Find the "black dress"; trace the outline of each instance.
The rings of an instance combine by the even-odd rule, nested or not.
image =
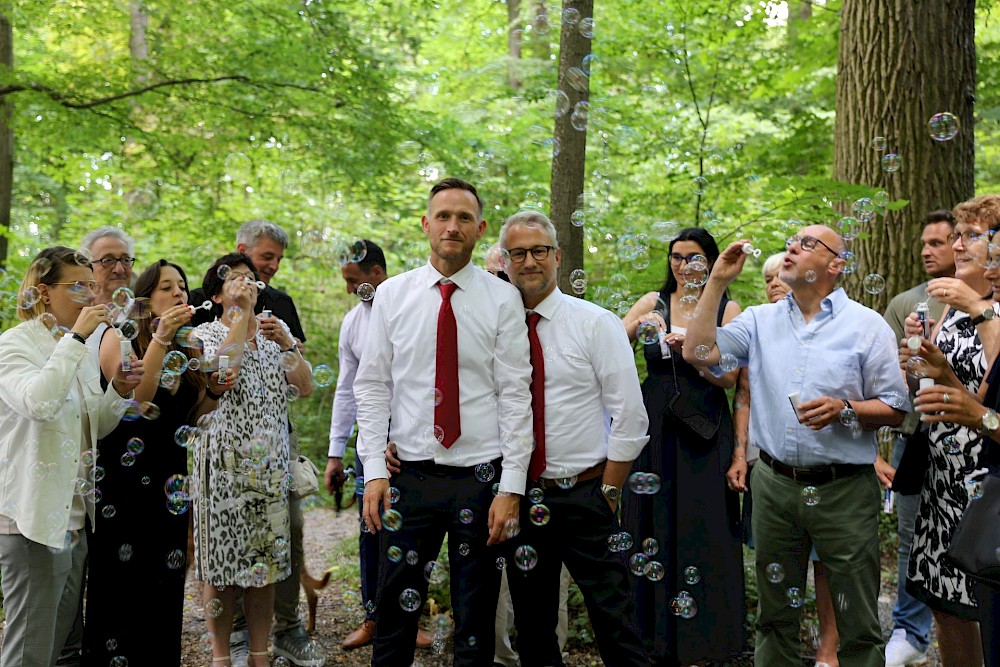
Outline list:
[[[745,634],[744,579],[738,494],[728,490],[725,479],[733,451],[734,427],[725,390],[709,383],[677,353],[663,360],[658,344],[645,346],[648,376],[641,387],[649,418],[650,441],[633,465],[633,472],[652,472],[660,475],[662,488],[653,496],[626,491],[622,504],[623,528],[632,535],[635,545],[632,551],[643,551],[642,542],[651,536],[658,542],[658,552],[650,558],[663,564],[666,575],[659,581],[632,574],[638,624],[654,664],[686,664],[702,660],[723,660],[742,654]],[[681,616],[673,614],[671,602],[685,590],[694,602]],[[726,305],[725,298],[717,311],[720,326]],[[669,305],[670,294],[660,293],[660,298]],[[669,310],[665,318],[669,327]]]
[[[96,484],[102,495],[96,507],[96,527],[89,537],[89,570],[84,638],[84,664],[105,667],[115,655],[127,658],[129,665],[157,664],[164,667],[180,665],[185,572],[187,567],[189,511],[183,502],[168,510],[165,482],[174,475],[187,477],[187,450],[175,443],[174,434],[179,427],[187,423],[198,398],[198,390],[183,378],[175,395],[160,387],[152,401],[161,411],[156,420],[122,421],[111,434],[99,442],[98,465],[104,469],[104,478]],[[141,453],[132,454],[139,446],[133,441],[130,453],[129,442],[136,438],[142,441]]]

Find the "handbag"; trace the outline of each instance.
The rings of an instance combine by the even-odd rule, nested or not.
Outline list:
[[[705,391],[698,391],[701,389],[689,385],[683,393],[677,380],[675,361],[672,356],[671,363],[674,379],[675,395],[668,400],[666,407],[688,428],[697,436],[704,440],[711,440],[718,431],[722,416],[722,410],[718,409],[712,410],[713,414],[706,414],[707,409],[712,405]]]
[[[1000,587],[1000,553],[997,545],[1000,545],[1000,476],[990,473],[982,481],[982,496],[975,499],[971,499],[958,525],[951,535],[951,541],[946,552],[945,558],[957,567],[973,577],[981,580],[994,587]]]
[[[289,490],[290,496],[293,500],[299,500],[319,492],[319,483],[318,478],[320,471],[310,459],[300,453],[297,458],[290,461],[289,466],[289,471],[292,475],[293,485]]]
[[[914,495],[920,493],[930,462],[930,451],[929,436],[927,430],[920,430],[907,437],[904,451],[892,482],[892,492],[903,495]]]

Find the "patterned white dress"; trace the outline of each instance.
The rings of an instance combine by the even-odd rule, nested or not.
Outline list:
[[[196,577],[216,586],[261,587],[281,580],[290,575],[289,514],[287,499],[289,458],[287,384],[279,346],[257,333],[255,351],[248,343],[234,349],[220,349],[229,329],[217,320],[197,327],[196,334],[204,343],[204,359],[215,359],[220,353],[230,357],[230,367],[240,366],[235,388],[222,396],[212,422],[198,434],[190,489],[193,497]]]
[[[973,581],[943,558],[950,542],[951,535],[962,516],[969,501],[968,485],[983,478],[989,469],[979,463],[983,443],[980,435],[974,430],[951,423],[932,423],[929,430],[930,448],[930,463],[921,493],[909,563],[907,591],[933,608],[962,617],[975,619],[977,612]],[[987,370],[987,360],[975,326],[967,314],[949,308],[935,342],[941,349],[958,378],[969,391],[977,392]]]

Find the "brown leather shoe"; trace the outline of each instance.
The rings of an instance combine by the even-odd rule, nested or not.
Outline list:
[[[371,643],[374,638],[376,625],[375,621],[370,619],[364,621],[360,626],[346,637],[341,645],[344,650],[350,650],[363,647]]]
[[[418,628],[418,631],[415,646],[420,649],[427,649],[432,647],[433,643],[433,637],[432,633],[426,630]]]

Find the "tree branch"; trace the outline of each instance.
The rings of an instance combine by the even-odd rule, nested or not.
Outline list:
[[[75,109],[89,109],[161,89],[171,87],[185,86],[197,84],[210,84],[231,81],[240,82],[259,87],[266,86],[271,86],[296,89],[311,92],[320,92],[319,89],[301,84],[278,82],[260,82],[243,75],[227,75],[211,78],[188,78],[167,80],[108,96],[85,101],[77,101],[49,86],[40,83],[16,84],[0,87],[0,100],[10,94],[31,90],[45,94],[51,99],[65,107]]]

